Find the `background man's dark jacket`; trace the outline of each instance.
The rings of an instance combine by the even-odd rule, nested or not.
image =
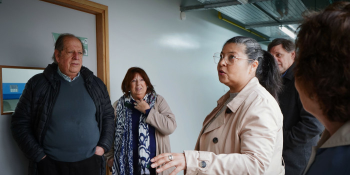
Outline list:
[[[35,75],[28,81],[16,108],[12,116],[11,127],[12,133],[14,138],[25,155],[30,160],[28,174],[33,175],[37,175],[37,164],[38,156],[44,151],[42,146],[45,135],[55,102],[57,98],[60,86],[59,76],[57,72],[57,64],[54,63],[47,66],[43,73]],[[107,152],[113,144],[114,132],[114,112],[112,107],[107,89],[103,82],[93,74],[90,70],[85,67],[82,67],[80,72],[84,80],[86,89],[94,102],[96,107],[96,119],[100,132],[100,138],[97,146],[101,147]],[[101,175],[105,175],[105,162],[102,155]]]
[[[295,80],[293,70],[296,64],[293,64],[287,71],[283,78],[283,87],[282,91],[278,95],[280,107],[284,117],[283,126],[283,138],[284,142],[283,147],[283,158],[285,162],[285,175],[300,175],[305,168],[311,155],[312,147],[316,145],[319,139],[319,135],[321,134],[324,129],[323,125],[314,117],[310,114],[304,110],[297,91],[294,84]]]

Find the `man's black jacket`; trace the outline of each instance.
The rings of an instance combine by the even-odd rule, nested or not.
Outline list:
[[[283,90],[278,94],[280,108],[284,117],[283,126],[283,158],[285,162],[285,175],[301,175],[303,171],[307,164],[311,154],[312,146],[316,146],[320,135],[324,129],[323,125],[313,116],[304,109],[302,104],[300,100],[299,94],[294,85],[295,80],[293,70],[295,66],[295,62],[287,71],[283,78]]]
[[[38,74],[34,76],[28,81],[16,107],[15,111],[12,116],[11,124],[11,128],[13,136],[20,148],[24,153],[26,157],[30,160],[28,175],[37,175],[36,162],[40,161],[44,151],[42,145],[51,117],[53,108],[59,92],[60,86],[59,76],[57,72],[57,64],[54,63],[47,66],[43,73]],[[114,112],[112,107],[107,89],[103,82],[92,73],[88,68],[82,66],[80,72],[84,80],[86,89],[94,102],[96,107],[96,121],[97,121],[100,133],[100,138],[97,146],[102,147],[106,152],[113,146],[114,130]],[[105,162],[102,161],[101,169],[101,174],[105,172]]]

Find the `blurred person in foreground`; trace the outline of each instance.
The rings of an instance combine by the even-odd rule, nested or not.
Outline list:
[[[309,14],[301,25],[300,29],[296,42],[297,54],[295,72],[295,85],[300,95],[301,101],[305,109],[318,119],[325,127],[325,129],[316,147],[314,147],[308,164],[304,173],[307,175],[350,175],[350,112],[350,2],[339,2],[331,5],[321,12]]]

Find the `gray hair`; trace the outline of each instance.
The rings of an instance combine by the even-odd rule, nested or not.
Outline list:
[[[68,33],[64,33],[60,35],[56,41],[55,46],[55,50],[56,50],[60,52],[64,49],[64,39],[67,38],[75,38],[79,40],[82,46],[83,52],[84,53],[85,53],[85,49],[83,44],[81,40],[79,38],[72,34]],[[55,54],[54,52],[52,58],[55,64],[56,62],[57,64],[57,60],[55,58]]]

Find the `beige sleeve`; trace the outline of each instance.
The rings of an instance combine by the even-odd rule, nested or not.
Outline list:
[[[159,132],[163,135],[169,135],[174,132],[177,126],[175,118],[175,116],[172,112],[170,108],[165,100],[162,96],[158,95],[156,100],[156,104],[154,106],[150,111],[146,120],[146,122],[156,128],[158,132]]]
[[[104,154],[104,158],[105,157],[107,161],[112,158],[114,157],[114,140],[113,143],[112,147],[108,152]],[[115,116],[114,121],[115,123],[116,117],[116,109],[118,101],[118,100],[114,102],[112,106],[113,106],[114,110],[114,114]]]

